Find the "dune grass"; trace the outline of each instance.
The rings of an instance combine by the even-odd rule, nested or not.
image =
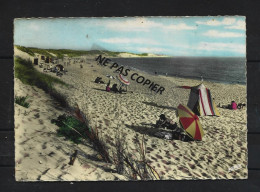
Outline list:
[[[71,116],[67,116],[64,114],[65,115],[61,115],[55,120],[54,118],[51,122],[57,125],[59,128],[57,132],[59,136],[64,136],[71,141],[77,144],[81,143],[83,138],[87,136],[84,133],[86,128],[85,124],[81,122],[75,118]]]
[[[32,56],[35,56],[34,52],[29,48],[21,46],[16,45],[15,47],[20,50],[26,53],[27,53]]]
[[[36,86],[44,90],[49,92],[49,91],[53,90],[53,86],[56,82],[56,84],[66,85],[66,83],[65,83],[59,79],[46,74],[44,74],[34,69],[32,62],[29,60],[25,60],[19,57],[16,57],[15,60],[15,77],[19,79],[24,83],[32,86]]]
[[[15,103],[22,106],[26,108],[29,108],[30,105],[31,104],[25,101],[29,98],[26,96],[27,97],[21,96],[16,96],[15,99]]]
[[[57,58],[64,58],[65,54],[66,55],[69,57],[76,57],[86,55],[94,55],[105,54],[110,57],[115,57],[119,56],[120,53],[129,53],[127,52],[117,52],[105,50],[79,50],[61,49],[43,49],[31,47],[25,47],[16,45],[16,47],[22,51],[27,53],[32,56],[35,56],[35,53],[37,53],[41,55],[50,56],[48,57],[52,57],[54,56],[49,53],[51,53],[55,54]],[[132,53],[131,54],[139,56],[148,56],[148,53],[143,53],[139,54],[135,53],[136,54]]]
[[[44,91],[48,93],[54,98],[62,105],[60,106],[66,107],[67,105],[66,99],[54,89],[54,84],[58,84],[63,85],[66,87],[70,86],[61,80],[55,77],[53,77],[47,74],[42,73],[34,69],[32,62],[29,60],[25,60],[19,57],[15,57],[15,77],[21,80],[23,82],[22,83],[37,87],[44,90]]]
[[[93,145],[93,146],[99,153],[101,157],[105,162],[110,163],[111,163],[111,160],[108,153],[107,148],[102,140],[103,139],[99,136],[97,128],[92,128],[88,126],[87,120],[84,114],[79,110],[78,105],[77,108],[73,109],[75,111],[68,115],[64,114],[59,116],[57,119],[52,119],[52,123],[56,124],[59,128],[57,132],[58,136],[63,136],[68,139],[77,144],[81,143],[85,140],[86,141],[90,141]]]

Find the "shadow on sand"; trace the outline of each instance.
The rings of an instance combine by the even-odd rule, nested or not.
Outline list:
[[[112,91],[108,92],[106,90],[97,88],[92,88],[99,91],[103,91],[109,93],[122,94],[127,94],[124,92],[116,93]]]
[[[107,92],[105,89],[93,88],[93,89],[101,91]],[[108,93],[109,93],[110,92],[108,92]]]
[[[177,108],[168,106],[163,106],[155,104],[157,103],[151,102],[143,102],[144,104],[156,107],[160,108],[165,109],[177,110]]]
[[[158,138],[158,137],[155,136],[155,132],[156,133],[160,131],[160,129],[152,127],[152,126],[149,127],[145,126],[141,126],[127,125],[126,123],[126,127],[142,134],[144,134]],[[167,132],[171,133],[171,131],[164,130],[162,131]]]

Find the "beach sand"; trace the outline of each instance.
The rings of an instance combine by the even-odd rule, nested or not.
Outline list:
[[[193,86],[198,85],[202,81],[188,79],[153,75],[138,71],[137,73],[165,87],[163,94],[156,94],[144,86],[132,81],[126,94],[118,94],[105,91],[105,84],[98,84],[94,83],[95,78],[99,76],[107,83],[109,79],[105,75],[118,75],[107,67],[98,65],[93,56],[88,56],[83,64],[83,68],[79,68],[81,63],[76,63],[65,67],[69,72],[60,79],[72,86],[69,88],[55,84],[55,89],[66,98],[69,106],[78,105],[89,121],[89,127],[97,128],[111,155],[115,150],[116,136],[120,133],[123,137],[128,152],[139,158],[137,139],[141,140],[144,134],[146,150],[146,158],[149,163],[158,173],[163,180],[182,179],[246,179],[248,174],[247,169],[247,117],[246,108],[239,110],[231,110],[219,108],[220,117],[208,116],[199,117],[204,131],[203,141],[197,142],[183,142],[179,140],[167,140],[155,137],[154,134],[160,130],[152,126],[162,113],[177,122],[176,110],[179,104],[186,105],[189,97],[189,90],[177,88],[175,87],[184,85]],[[66,112],[66,109],[59,108],[53,99],[41,90],[22,84],[19,80],[15,80],[15,94],[21,96],[28,94],[32,103],[30,108],[26,109],[15,104],[15,141],[16,179],[20,181],[51,180],[73,180],[77,181],[98,180],[129,180],[126,176],[116,174],[114,165],[97,160],[97,151],[92,149],[89,143],[77,145],[55,134],[58,128],[49,121]],[[202,83],[210,90],[216,104],[227,105],[233,100],[246,103],[246,85],[216,83],[205,81]],[[68,165],[69,157],[76,149],[83,153],[73,166]],[[36,112],[41,116],[35,119]],[[111,79],[111,84],[117,81]],[[28,115],[23,113],[28,110]],[[240,168],[235,170],[234,166]],[[21,56],[17,51],[16,55]],[[37,66],[38,70],[43,71]],[[55,153],[52,157],[51,152]],[[54,76],[56,74],[48,73]]]

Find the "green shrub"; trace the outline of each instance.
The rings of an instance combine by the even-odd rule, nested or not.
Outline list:
[[[56,119],[52,119],[52,123],[57,125],[59,128],[57,132],[59,136],[64,136],[68,139],[75,143],[81,143],[82,139],[85,139],[82,137],[86,137],[86,125],[75,118],[71,116],[67,116],[64,114],[62,115],[61,115]]]
[[[22,106],[26,108],[29,108],[30,104],[27,102],[26,101],[28,97],[26,96],[27,97],[21,96],[16,96],[15,99],[15,103]]]

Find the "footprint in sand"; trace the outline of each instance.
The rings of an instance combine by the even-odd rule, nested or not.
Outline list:
[[[53,157],[56,153],[52,151],[52,152],[49,153],[48,156]]]
[[[46,170],[42,172],[42,174],[37,177],[37,180],[41,180],[41,177],[47,173],[50,169],[49,167],[47,170],[46,168]]]
[[[45,124],[44,123],[42,119],[39,119],[39,123],[41,124]]]
[[[47,148],[46,144],[47,146],[47,142],[46,142],[42,145],[42,149],[46,149]]]

